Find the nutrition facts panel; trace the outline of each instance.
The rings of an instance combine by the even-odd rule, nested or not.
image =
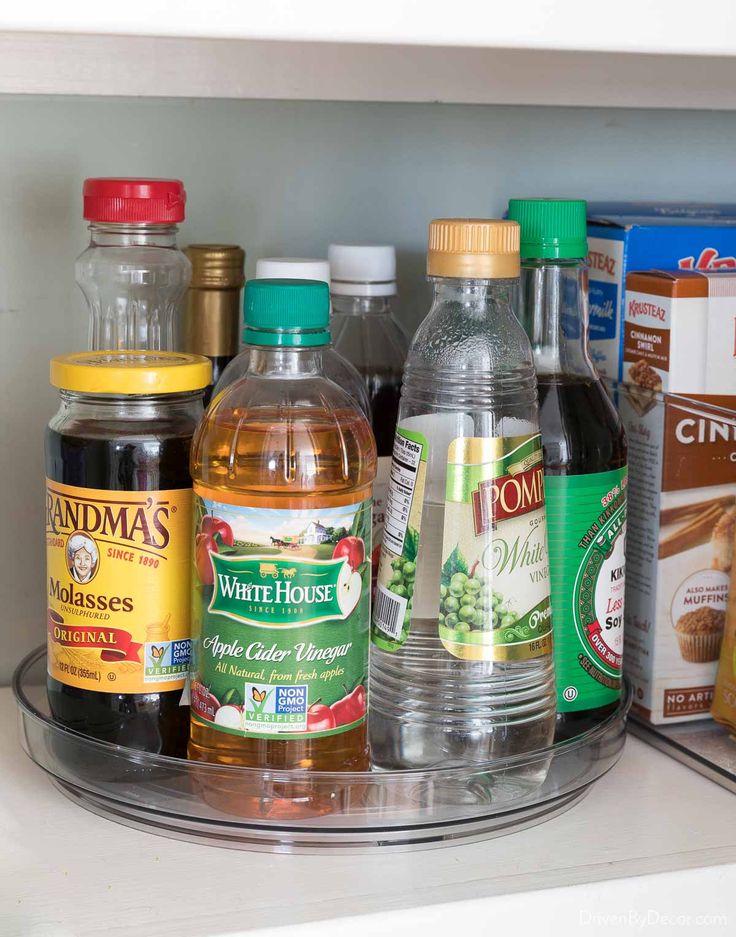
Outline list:
[[[398,431],[395,437],[388,493],[386,500],[384,542],[389,550],[399,555],[402,553],[423,451],[422,443],[405,437]]]

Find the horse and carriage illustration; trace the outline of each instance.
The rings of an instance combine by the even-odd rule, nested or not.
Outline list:
[[[279,569],[276,563],[261,562],[259,565],[259,573],[261,580],[270,577],[276,581],[281,573],[282,578],[287,580],[294,579],[297,571],[295,567]]]

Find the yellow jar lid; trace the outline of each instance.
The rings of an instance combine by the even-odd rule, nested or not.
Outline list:
[[[206,387],[211,383],[212,365],[208,359],[199,355],[159,351],[88,351],[53,357],[50,364],[50,380],[52,385],[61,389],[75,392],[97,394],[148,395],[184,392],[198,390]]]

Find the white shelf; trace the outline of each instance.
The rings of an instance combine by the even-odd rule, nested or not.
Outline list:
[[[683,54],[730,55],[735,49],[736,10],[731,0],[712,0],[699,16],[689,0],[618,0],[615,9],[592,4],[587,0],[528,0],[524,4],[489,3],[477,0],[375,0],[368,6],[346,4],[343,0],[272,0],[268,3],[244,3],[240,0],[219,0],[215,5],[196,0],[132,0],[124,5],[102,4],[97,0],[68,0],[63,5],[53,0],[30,0],[22,4],[3,4],[0,13],[0,29],[79,33],[293,41],[502,48],[529,48]]]
[[[36,1],[24,4],[3,4],[0,13],[0,93],[59,94],[525,104],[735,109],[736,99],[732,57],[736,52],[736,5],[729,0],[713,0],[705,16],[694,16],[691,3],[682,0],[621,1],[612,9],[580,1],[529,0],[526,4],[501,4],[464,0],[449,4],[433,0],[374,0],[365,16],[353,5],[327,0],[256,3],[228,0],[211,5],[189,0],[111,5],[76,0],[63,4]]]
[[[298,856],[240,852],[169,840],[119,826],[84,811],[67,801],[18,748],[15,706],[9,690],[0,690],[0,840],[7,845],[0,854],[0,929],[4,937],[68,937],[139,934],[143,937],[227,937],[285,927],[307,934],[408,934],[487,933],[490,920],[496,930],[527,934],[536,922],[540,934],[598,934],[590,915],[630,914],[725,915],[732,924],[736,914],[736,894],[732,886],[736,872],[736,797],[637,740],[629,739],[621,762],[570,812],[535,828],[484,843],[405,853],[378,852],[360,856]],[[708,933],[733,933],[715,926]]]

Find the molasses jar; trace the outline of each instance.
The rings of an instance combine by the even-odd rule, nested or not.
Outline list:
[[[48,426],[45,443],[47,484],[46,515],[48,635],[48,698],[53,717],[64,726],[94,738],[140,750],[184,757],[188,735],[189,711],[182,698],[190,657],[190,606],[192,495],[189,462],[190,441],[203,411],[203,391],[211,382],[211,363],[198,355],[151,351],[93,351],[55,357],[51,363],[51,383],[60,390],[60,408]]]

